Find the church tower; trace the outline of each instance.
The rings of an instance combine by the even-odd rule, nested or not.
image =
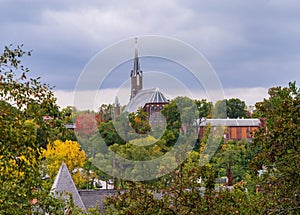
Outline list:
[[[131,71],[130,77],[131,79],[131,93],[130,100],[135,97],[135,96],[139,91],[143,89],[143,73],[140,69],[139,59],[138,57],[137,42],[137,38],[135,38],[135,52],[133,68]]]
[[[118,98],[116,95],[115,101],[113,105],[114,109],[114,114],[113,115],[115,121],[116,119],[116,118],[119,114],[120,116],[120,103]]]

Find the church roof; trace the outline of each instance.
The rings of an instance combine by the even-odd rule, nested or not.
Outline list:
[[[155,91],[150,99],[150,101],[146,103],[167,103],[168,101],[161,91],[160,92],[158,88],[156,88]]]
[[[148,103],[166,103],[170,102],[168,100],[158,88],[154,88],[150,89],[140,90],[136,96],[130,100],[130,101],[127,105],[124,111],[131,112],[135,112],[139,109],[137,108],[143,107]]]
[[[54,195],[55,196],[60,197],[62,194],[64,198],[69,198],[68,195],[63,195],[65,193],[62,192],[66,192],[72,194],[72,197],[75,205],[81,208],[85,211],[86,209],[84,205],[76,187],[73,181],[70,173],[65,163],[62,163],[59,170],[51,189],[51,191]]]

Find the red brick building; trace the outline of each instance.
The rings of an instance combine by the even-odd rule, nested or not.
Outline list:
[[[256,119],[250,118],[252,119],[206,119],[201,122],[197,129],[199,134],[199,138],[203,138],[205,130],[204,132],[206,126],[210,125],[213,132],[215,130],[217,126],[223,126],[224,128],[224,141],[226,142],[229,140],[233,140],[235,141],[244,139],[247,141],[251,141],[255,133],[260,127],[265,126],[265,120],[263,119]]]

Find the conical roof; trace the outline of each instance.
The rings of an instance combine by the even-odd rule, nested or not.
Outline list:
[[[150,99],[147,103],[167,103],[168,101],[161,91],[157,88],[156,88]]]

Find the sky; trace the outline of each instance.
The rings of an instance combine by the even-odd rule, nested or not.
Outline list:
[[[74,92],[88,96],[85,92],[78,92],[77,84],[84,71],[97,55],[107,48],[131,39],[133,46],[135,37],[142,38],[150,35],[173,38],[186,44],[201,53],[213,69],[224,91],[225,98],[239,98],[249,105],[253,105],[267,96],[267,90],[274,86],[287,86],[289,81],[295,81],[300,84],[300,0],[259,0],[245,1],[237,0],[211,1],[193,0],[187,1],[171,0],[133,1],[129,0],[119,1],[114,0],[110,1],[94,0],[85,1],[73,0],[0,0],[1,11],[0,16],[0,48],[10,44],[16,45],[23,44],[25,49],[33,51],[32,56],[24,61],[31,70],[32,76],[41,76],[43,81],[53,86],[60,106],[73,105]],[[115,75],[109,78],[97,95],[96,105],[113,102],[116,94],[116,90],[129,84],[129,76],[132,65],[130,60],[126,62],[121,62],[113,71]],[[172,76],[171,70],[181,71],[175,79],[188,83],[187,71],[179,65],[164,59],[141,58],[140,62],[145,75],[145,83],[147,74],[151,76],[151,71],[160,72],[160,70],[169,71],[168,76]],[[174,88],[170,85],[165,89],[170,98],[180,94],[181,88]],[[189,86],[198,100],[204,96],[202,87],[196,88]],[[143,53],[143,40],[138,40],[139,53]],[[151,82],[149,77],[147,87],[155,87],[155,81]],[[130,52],[134,55],[134,45]],[[126,103],[124,98],[121,102]]]

